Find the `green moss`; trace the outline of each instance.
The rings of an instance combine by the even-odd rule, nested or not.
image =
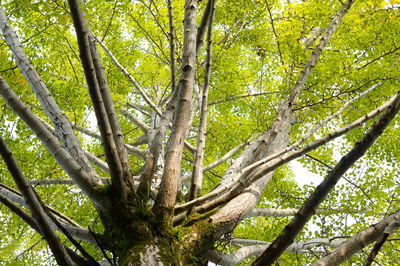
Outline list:
[[[202,260],[195,256],[213,247],[214,240],[213,238],[215,231],[217,227],[213,224],[205,220],[198,220],[192,224],[179,227],[176,234],[178,239],[179,245],[178,244],[179,252],[184,262],[193,264],[197,264]]]
[[[168,238],[160,238],[156,237],[146,241],[138,242],[133,246],[126,250],[125,255],[121,256],[120,265],[135,265],[139,262],[142,264],[146,263],[151,264],[152,261],[145,261],[144,259],[148,255],[154,259],[163,262],[164,265],[181,265],[179,256],[176,252],[174,245]]]

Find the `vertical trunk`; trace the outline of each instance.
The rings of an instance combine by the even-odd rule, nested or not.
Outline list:
[[[179,183],[181,166],[182,154],[190,117],[191,103],[192,94],[194,87],[196,64],[196,18],[197,0],[186,0],[185,5],[184,36],[184,43],[182,61],[182,73],[179,85],[178,104],[175,114],[175,119],[165,159],[164,171],[158,195],[153,210],[160,217],[161,225],[166,225],[172,222],[173,209],[176,199]]]

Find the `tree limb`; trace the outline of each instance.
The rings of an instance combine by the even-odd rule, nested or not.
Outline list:
[[[229,159],[240,150],[245,147],[250,143],[248,142],[245,142],[241,143],[230,150],[225,154],[221,157],[213,162],[203,167],[203,172],[205,172],[213,169],[225,162]],[[192,178],[192,174],[189,174],[182,177],[181,180],[182,183],[187,183]]]
[[[3,158],[10,173],[13,178],[19,189],[22,193],[33,216],[39,228],[50,248],[58,264],[63,265],[75,265],[71,258],[68,254],[64,246],[60,240],[52,229],[49,224],[48,218],[43,209],[38,198],[37,198],[33,189],[29,184],[22,173],[17,164],[6,144],[2,136],[0,134],[0,154]]]
[[[12,51],[15,62],[29,84],[31,88],[40,102],[45,112],[52,122],[58,137],[61,141],[66,149],[89,175],[94,177],[98,176],[89,163],[71,127],[70,123],[54,99],[47,87],[41,79],[40,77],[26,55],[22,46],[16,34],[8,22],[6,16],[2,7],[0,5],[0,27],[6,40],[8,45]]]
[[[370,244],[382,237],[383,234],[391,234],[395,232],[400,226],[400,210],[387,217],[380,222],[371,226],[364,230],[360,232],[345,242],[335,249],[330,253],[313,264],[313,266],[328,266],[338,265],[346,260],[351,256]]]
[[[37,116],[32,113],[28,107],[24,105],[5,81],[0,76],[0,94],[16,115],[17,114],[29,128],[33,131],[64,170],[71,178],[94,203],[97,208],[105,209],[108,203],[103,194],[96,189],[103,187],[103,184],[98,176],[93,176],[86,172],[70,153],[65,150]]]
[[[332,170],[324,180],[307,199],[299,211],[290,223],[285,228],[272,244],[268,248],[254,263],[254,265],[271,265],[294,240],[297,235],[315,212],[316,209],[339,180],[354,163],[364,155],[367,150],[371,147],[377,138],[381,135],[383,131],[394,118],[400,109],[400,93],[398,93],[393,103],[374,125],[369,130],[363,137],[339,162]]]
[[[286,209],[264,208],[255,208],[247,214],[246,217],[256,217],[260,216],[265,217],[284,217],[295,216],[296,214],[299,210],[297,209],[292,208]],[[326,215],[341,213],[350,213],[359,214],[363,213],[374,212],[374,210],[357,210],[337,209],[316,209],[314,214],[321,215],[319,214]],[[380,213],[374,213],[374,214],[378,215],[382,215],[385,213]]]
[[[103,42],[96,36],[94,36],[95,39],[106,52],[107,54],[113,62],[115,66],[117,66],[128,79],[150,107],[157,112],[157,114],[161,116],[162,114],[161,110],[152,101],[142,88],[140,86],[134,77],[121,65],[113,54]]]
[[[186,136],[191,107],[192,93],[195,83],[196,59],[196,16],[197,0],[186,0],[185,4],[184,35],[184,46],[182,60],[182,73],[179,85],[179,91],[178,104],[175,113],[175,119],[166,155],[164,171],[156,201],[153,210],[160,215],[162,223],[168,223],[172,222],[171,218],[174,204],[175,204],[179,184],[182,153]]]
[[[224,254],[215,254],[216,251],[211,250],[205,253],[204,257],[215,263],[228,266],[237,264],[242,261],[251,256],[258,256],[263,253],[270,244],[269,242],[255,240],[243,239],[232,239],[229,244],[244,245],[252,245],[250,246],[245,246],[240,248],[236,251],[228,255]],[[284,252],[295,253],[326,253],[323,250],[319,251],[317,250],[311,251],[311,249],[319,247],[327,246],[332,247],[336,247],[343,243],[347,239],[343,238],[333,237],[335,238],[318,238],[294,243],[287,248]]]
[[[23,210],[5,197],[4,198],[0,192],[0,203],[4,204],[6,207],[10,209],[13,213],[17,215],[32,228],[41,235],[43,235],[42,234],[35,220]],[[81,257],[68,247],[64,246],[66,250],[71,258],[76,264],[81,266],[88,265],[86,260],[85,259]]]
[[[113,132],[113,128],[118,131],[115,119],[110,121],[111,111],[107,105],[112,101],[108,95],[107,91],[109,91],[105,81],[105,77],[101,70],[97,51],[93,44],[91,32],[86,26],[87,22],[77,0],[69,0],[68,2],[70,7],[71,15],[73,21],[79,48],[81,61],[84,71],[89,92],[93,105],[102,139],[102,144],[105,151],[106,157],[109,167],[113,186],[118,196],[111,199],[122,204],[121,206],[126,206],[128,195],[133,187],[131,183],[129,169],[126,156],[123,148],[118,148],[122,145],[121,140],[122,134],[117,132]],[[116,138],[114,133],[121,135]]]
[[[96,244],[92,236],[88,230],[82,227],[78,224],[69,218],[55,210],[47,206],[44,207],[51,211],[57,218],[63,226],[72,236],[92,244]],[[12,202],[16,203],[26,208],[28,208],[27,204],[23,198],[19,193],[8,187],[0,183],[0,195],[5,198]],[[55,231],[60,229],[50,220],[50,224]],[[96,235],[100,240],[102,237],[101,235]]]
[[[263,159],[256,162],[242,169],[238,174],[241,176],[237,179],[239,183],[232,182],[217,188],[207,194],[192,201],[176,206],[174,211],[179,212],[194,205],[198,205],[208,200],[219,196],[221,202],[230,197],[229,194],[233,189],[235,187],[245,187],[244,183],[243,183],[250,172],[258,167],[265,170],[263,173],[258,173],[261,175],[272,171],[278,167],[307,153],[342,135],[359,126],[369,120],[380,114],[392,105],[396,97],[391,99],[372,111],[349,124],[329,134],[325,137],[321,138],[314,142],[305,146],[298,150],[290,152],[281,156],[275,157],[275,155],[267,156]]]
[[[194,163],[193,170],[193,177],[191,186],[189,194],[189,200],[194,199],[197,195],[202,186],[203,176],[203,164],[206,136],[207,116],[208,94],[210,80],[212,59],[212,29],[214,18],[215,13],[214,2],[217,0],[210,0],[212,6],[210,12],[208,26],[207,45],[206,67],[205,72],[204,85],[202,93],[202,98],[200,114],[200,122],[198,132],[198,137]]]
[[[146,156],[147,151],[133,146],[128,144],[125,144],[125,146],[128,152],[129,153],[140,157],[143,158]],[[96,139],[101,140],[101,135],[88,129],[81,127],[77,125],[73,125],[73,128],[78,131],[86,135]]]

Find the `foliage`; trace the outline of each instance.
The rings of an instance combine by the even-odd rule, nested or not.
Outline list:
[[[321,36],[308,45],[318,28],[325,29],[340,6],[342,1],[323,0],[297,1],[256,0],[236,1],[219,0],[217,4],[214,26],[213,58],[204,166],[211,163],[242,142],[251,140],[271,126],[280,106],[290,92]],[[399,0],[369,0],[356,2],[339,26],[312,72],[294,107],[296,120],[290,132],[290,142],[294,143],[322,120],[338,110],[345,103],[378,82],[383,84],[351,105],[342,113],[321,128],[303,146],[351,122],[387,101],[399,88],[400,23]],[[97,127],[82,68],[74,29],[67,3],[61,0],[41,1],[6,0],[2,4],[30,59],[61,108],[72,123],[96,131]],[[164,101],[170,92],[170,72],[168,10],[165,1],[86,0],[85,8],[91,29],[106,45],[156,104]],[[315,216],[295,241],[338,236],[351,236],[400,208],[398,179],[399,141],[399,120],[395,119],[377,142],[360,161],[355,164],[323,202],[321,209],[341,209],[342,212]],[[4,100],[0,98],[0,133],[6,140],[26,177],[30,180],[69,178],[50,154],[30,130],[7,106]],[[54,263],[42,238],[2,205],[0,212],[0,264],[41,265]],[[35,186],[43,202],[95,232],[103,232],[103,226],[99,216],[89,199],[74,185]],[[297,181],[308,178],[295,173],[299,170],[289,165],[280,167],[263,193],[257,207],[268,208],[299,208],[318,182],[297,185]],[[362,126],[300,158],[302,165],[309,171],[324,177],[337,162],[365,133],[373,122],[369,122]],[[152,118],[139,110],[127,106],[131,102],[150,108],[103,50],[99,47],[112,95],[117,109],[126,108],[135,116],[150,124]],[[46,119],[38,101],[16,66],[3,38],[0,42],[0,74],[35,114]],[[253,217],[244,219],[230,236],[272,242],[291,218]],[[217,186],[233,159],[231,158],[216,168],[206,173],[201,194],[205,194]],[[181,58],[183,46],[183,0],[174,1],[176,38],[176,58]],[[397,250],[400,244],[394,240],[386,243],[376,260],[383,265],[391,265],[400,260]],[[300,254],[286,253],[278,260],[283,265],[303,265],[313,262],[320,254]],[[142,134],[142,130],[118,113],[126,143],[134,143]],[[78,137],[86,150],[104,160],[104,152],[100,141],[77,132]],[[204,48],[197,57],[196,84],[203,84],[206,52]],[[182,175],[192,173],[193,154],[186,151],[183,156]],[[190,143],[196,145],[199,114],[197,112],[187,138]],[[144,159],[130,154],[129,159],[132,172],[139,173],[143,166]],[[0,161],[0,182],[14,188],[13,182],[2,161]],[[348,260],[348,265],[356,265],[365,260],[370,248]],[[101,250],[89,244],[83,244],[87,251],[99,260],[103,259]],[[222,252],[233,252],[236,248],[232,245],[223,245]],[[200,1],[198,10],[201,15],[208,1]],[[108,173],[95,169],[102,177],[109,178]],[[148,146],[142,143],[139,148],[144,149]]]

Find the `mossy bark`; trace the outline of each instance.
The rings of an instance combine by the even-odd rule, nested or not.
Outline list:
[[[214,225],[204,220],[198,220],[178,227],[166,229],[158,227],[157,222],[154,216],[150,215],[143,216],[143,211],[131,217],[130,222],[126,222],[126,216],[123,220],[113,218],[113,223],[106,227],[105,233],[107,245],[107,249],[114,253],[119,258],[118,265],[205,265],[205,261],[200,256],[201,253],[213,247],[213,235],[215,234]]]

